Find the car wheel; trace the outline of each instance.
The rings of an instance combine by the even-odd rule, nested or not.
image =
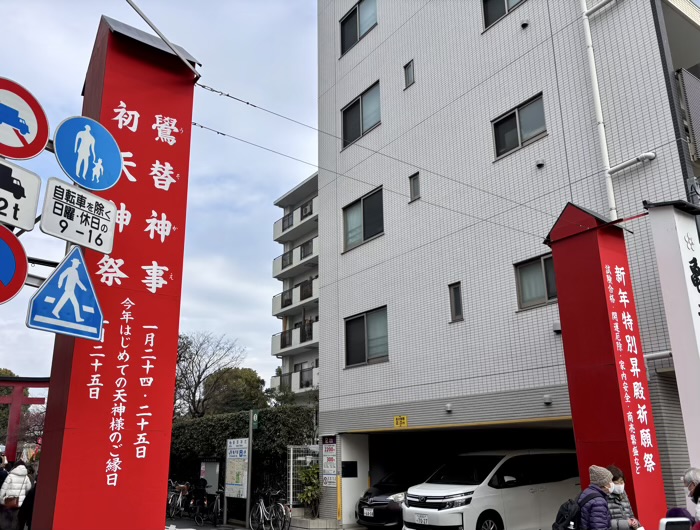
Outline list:
[[[502,521],[499,515],[495,512],[484,512],[480,517],[478,521],[477,520],[476,530],[504,530]]]

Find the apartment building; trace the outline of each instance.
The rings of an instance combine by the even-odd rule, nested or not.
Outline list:
[[[273,228],[274,240],[283,245],[283,254],[273,260],[273,276],[282,282],[282,292],[274,296],[272,302],[272,315],[280,319],[282,324],[282,332],[272,336],[272,355],[281,360],[281,375],[271,377],[271,388],[284,388],[299,394],[310,395],[310,391],[317,389],[319,381],[319,303],[318,192],[318,175],[314,174],[278,199],[274,204],[283,210],[283,217],[275,222]]]
[[[321,515],[353,525],[355,503],[367,486],[384,473],[418,460],[437,463],[448,452],[497,447],[574,446],[553,266],[544,239],[568,201],[608,217],[609,207],[580,1],[570,0],[318,0],[319,130],[319,161],[318,184],[319,298],[324,317],[320,343],[320,434],[334,438],[342,489],[330,478],[323,487]],[[604,5],[589,17],[610,167],[651,152],[655,155],[615,173],[612,184],[620,218],[643,213],[642,201],[696,200],[693,186],[700,171],[693,125],[700,131],[700,10],[691,0],[602,0]],[[649,376],[669,505],[682,505],[686,499],[678,478],[688,462],[673,364],[647,218],[626,222],[628,250]]]

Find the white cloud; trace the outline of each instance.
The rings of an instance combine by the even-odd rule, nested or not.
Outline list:
[[[281,329],[279,322],[271,316],[271,297],[283,288],[271,277],[272,259],[282,251],[272,240],[272,225],[282,212],[271,203],[315,170],[310,167],[196,128],[193,133],[181,329],[185,331],[204,330],[227,334],[249,350],[246,365],[255,369],[268,381],[279,361],[270,356],[270,336]],[[168,1],[140,0],[139,5],[167,36],[203,62],[201,82],[309,124],[316,125],[316,2],[290,2],[286,0],[240,0],[236,2],[174,0]],[[100,16],[106,15],[141,29],[148,29],[126,2],[99,0],[5,0],[0,7],[4,42],[13,44],[3,54],[0,76],[15,80],[33,92],[47,112],[52,129],[65,117],[80,114],[82,103],[80,95]],[[316,132],[197,88],[193,117],[197,122],[310,162],[316,162]],[[0,365],[26,376],[49,376],[54,336],[24,327],[27,303],[34,290],[26,287],[19,296],[0,308]],[[41,234],[38,229],[21,237],[30,256],[59,260],[64,250],[63,242]],[[19,163],[45,178],[61,175],[53,156],[45,152],[37,159]]]

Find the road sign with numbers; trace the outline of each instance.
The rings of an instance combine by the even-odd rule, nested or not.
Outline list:
[[[30,231],[34,228],[42,179],[37,175],[11,163],[0,159],[0,223],[11,226],[18,227],[26,231]]]
[[[113,202],[101,198],[82,189],[55,178],[51,178],[48,182],[40,227],[42,232],[93,250],[106,254],[111,254],[113,246],[116,214],[117,209]]]

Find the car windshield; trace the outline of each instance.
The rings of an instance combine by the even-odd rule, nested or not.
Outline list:
[[[424,473],[414,470],[411,471],[407,470],[392,472],[382,478],[376,485],[406,485],[404,486],[415,484],[421,482],[429,473]]]
[[[440,484],[469,485],[477,485],[483,482],[498,463],[503,459],[505,455],[470,455],[468,456],[459,456],[446,463],[435,472],[427,481],[427,483]]]

